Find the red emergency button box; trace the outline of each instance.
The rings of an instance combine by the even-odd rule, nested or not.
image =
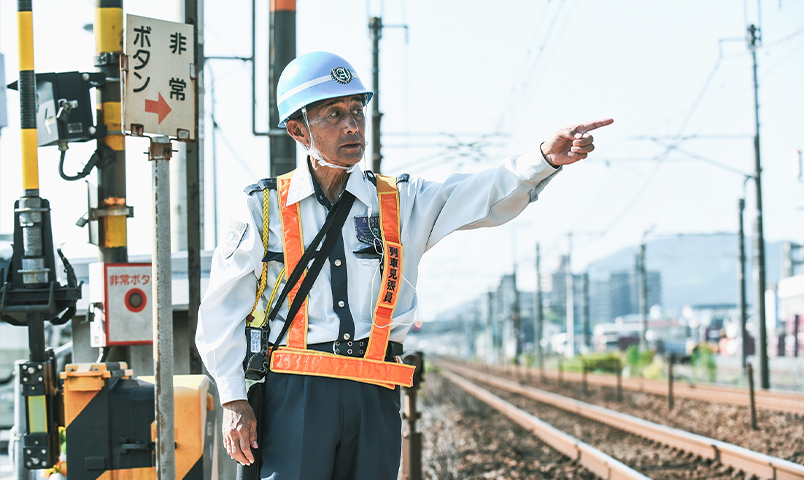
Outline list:
[[[152,267],[150,263],[91,263],[89,267],[89,285],[91,308],[94,312],[91,331],[91,346],[96,347],[127,345],[151,344],[153,340]]]

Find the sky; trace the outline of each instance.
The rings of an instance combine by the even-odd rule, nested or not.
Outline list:
[[[751,232],[755,211],[754,164],[754,96],[751,55],[746,42],[746,25],[761,26],[761,48],[756,50],[765,240],[804,242],[804,180],[798,177],[797,152],[804,148],[804,2],[789,0],[672,0],[505,0],[493,3],[470,0],[368,0],[355,1],[297,0],[297,53],[326,49],[349,59],[367,86],[371,84],[370,16],[381,16],[386,26],[380,44],[380,94],[384,174],[406,173],[437,181],[456,171],[472,172],[495,166],[507,156],[534,149],[555,130],[579,122],[612,117],[616,123],[594,132],[596,150],[587,160],[565,168],[519,218],[500,228],[455,233],[430,250],[422,262],[418,287],[421,319],[434,320],[446,309],[487,292],[517,266],[520,290],[534,289],[535,244],[541,244],[543,270],[557,267],[560,255],[571,253],[573,270],[579,273],[590,263],[643,240],[679,233],[737,232],[739,198],[746,196],[746,225]],[[236,60],[208,60],[205,70],[205,247],[210,250],[226,229],[228,212],[235,208],[242,187],[268,175],[268,140],[251,135],[249,63]],[[94,0],[34,0],[35,62],[36,71],[93,71],[94,39],[82,26],[93,21]],[[86,210],[85,182],[66,182],[57,175],[58,149],[39,148],[41,196],[52,201],[54,241],[70,257],[91,257],[98,252],[75,222]],[[204,38],[207,57],[249,57],[251,1],[206,2]],[[127,142],[128,204],[134,206],[134,218],[128,220],[130,255],[151,252],[151,171],[145,154],[148,140],[129,138]],[[0,131],[0,233],[12,233],[13,203],[21,194],[17,92],[8,91],[9,126]],[[257,10],[257,130],[267,130],[267,2],[260,1]],[[0,53],[4,53],[7,83],[17,79],[16,1],[0,0]],[[126,13],[177,21],[178,2],[144,0],[123,2]],[[70,144],[65,170],[79,171],[94,148],[93,144]],[[213,144],[210,113],[214,104],[217,129]],[[213,178],[219,196],[212,200]]]

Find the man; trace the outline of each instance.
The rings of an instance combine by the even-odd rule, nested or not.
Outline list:
[[[365,153],[365,107],[372,95],[346,60],[331,53],[315,52],[298,57],[287,66],[278,81],[277,96],[280,124],[308,153],[306,165],[276,180],[264,180],[246,189],[245,208],[213,255],[210,283],[200,310],[196,343],[208,370],[215,378],[224,412],[223,443],[231,458],[247,466],[259,460],[263,479],[396,479],[400,461],[401,433],[399,385],[410,385],[412,370],[396,360],[415,315],[418,266],[422,254],[454,230],[500,225],[518,215],[537,195],[561,167],[585,158],[594,148],[589,131],[613,123],[610,119],[576,125],[560,130],[533,152],[508,158],[501,166],[472,175],[454,174],[441,184],[403,176],[392,179],[361,171],[359,164]],[[246,397],[243,359],[248,347],[254,352],[260,336],[245,338],[246,317],[253,325],[275,306],[278,294],[332,210],[346,200],[353,201],[342,227],[325,235],[335,240],[327,260],[285,333],[282,328],[299,287],[292,291],[269,324],[268,343],[281,345],[273,354],[264,390],[266,399],[260,426]]]

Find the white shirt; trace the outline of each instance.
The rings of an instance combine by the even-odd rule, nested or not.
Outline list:
[[[417,300],[416,291],[419,263],[423,254],[448,234],[457,230],[500,225],[514,218],[532,202],[558,170],[544,160],[540,148],[525,154],[510,157],[499,167],[472,174],[452,174],[442,184],[413,178],[399,183],[401,239],[403,248],[401,285],[391,327],[390,340],[402,343],[415,319]],[[199,310],[196,344],[207,369],[216,380],[221,403],[248,398],[242,363],[246,352],[245,321],[254,304],[265,255],[262,239],[262,190],[244,197],[244,208],[232,221],[225,240],[216,248],[212,260],[209,284]],[[342,229],[345,262],[348,278],[348,305],[354,321],[354,340],[369,336],[373,312],[380,286],[379,256],[370,259],[354,253],[369,246],[359,240],[355,230],[355,216],[377,216],[379,211],[376,189],[358,166],[350,175],[345,188],[356,197]],[[333,307],[330,265],[326,262],[310,291],[308,303],[308,345],[338,340],[340,320]],[[292,177],[288,193],[288,203],[300,205],[303,240],[306,248],[325,222],[327,209],[316,200],[312,176],[307,168],[298,168]],[[270,190],[268,252],[282,253],[277,192]],[[258,308],[266,310],[269,295],[284,265],[279,254],[277,260],[268,262],[266,287]],[[287,314],[288,304],[286,300],[271,328],[271,342],[275,341]]]

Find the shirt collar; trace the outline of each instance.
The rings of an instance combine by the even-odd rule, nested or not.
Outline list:
[[[306,161],[304,165],[296,169],[291,179],[287,199],[288,205],[292,205],[308,197],[315,195],[314,181]],[[347,182],[345,189],[354,195],[356,199],[368,206],[371,205],[370,192],[376,192],[374,187],[366,177],[359,164],[357,164],[351,173]]]

